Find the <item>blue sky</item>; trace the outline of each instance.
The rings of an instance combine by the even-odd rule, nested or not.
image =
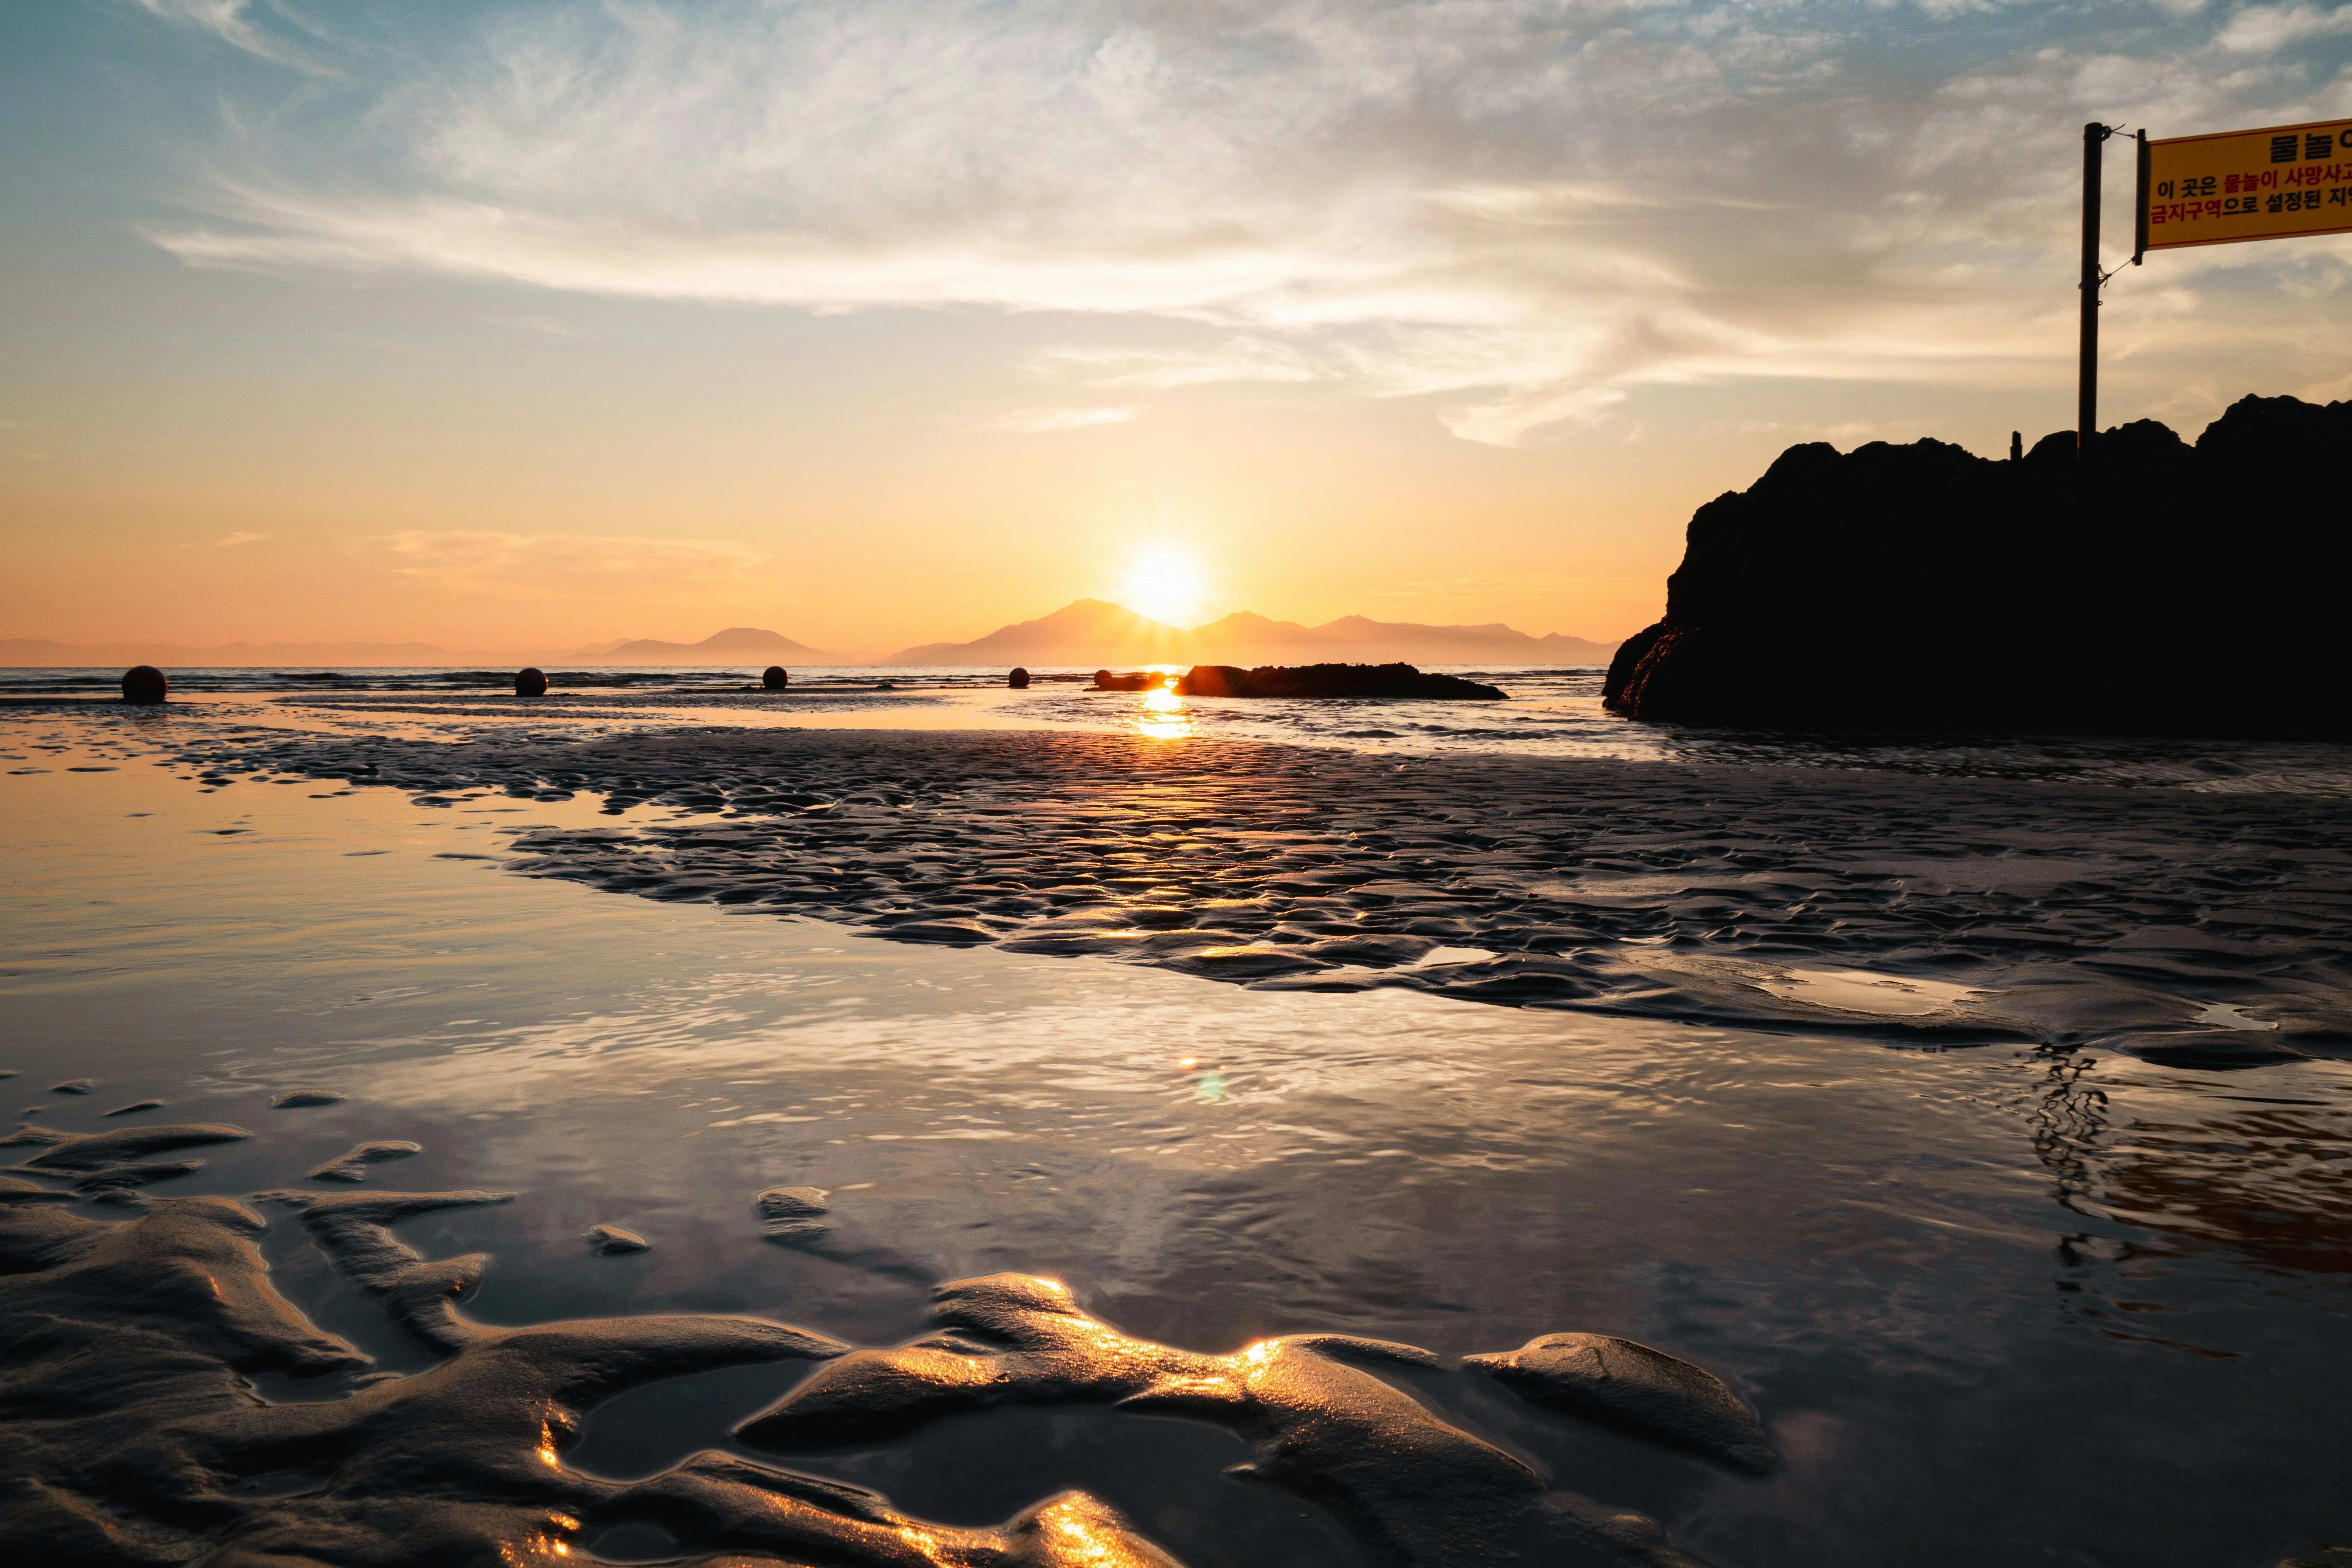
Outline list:
[[[1985,452],[2070,423],[2079,127],[2092,117],[2169,135],[2352,114],[2352,8],[2303,4],[325,4],[299,0],[59,0],[2,15],[0,495],[25,578],[0,601],[0,635],[109,637],[168,621],[183,636],[686,637],[750,616],[808,641],[863,648],[975,632],[1116,584],[1118,541],[1196,547],[1218,612],[1484,621],[1613,637],[1653,611],[1690,510],[1799,439],[1953,438]],[[2110,288],[2105,414],[2197,427],[2243,392],[2352,396],[2352,328],[2341,303],[2352,242],[2339,237],[2167,253]],[[88,583],[73,563],[91,545],[170,558],[206,595]],[[2111,162],[2110,258],[2128,249],[2128,158]]]

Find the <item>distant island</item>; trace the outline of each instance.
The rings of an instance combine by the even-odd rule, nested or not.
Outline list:
[[[1620,647],[1604,684],[1604,701],[1628,717],[1709,724],[1851,731],[1985,731],[2295,739],[2352,739],[2352,647],[2345,608],[2352,550],[2345,463],[2352,449],[2352,404],[2247,396],[2189,443],[2152,419],[2105,430],[2078,459],[2073,432],[2050,435],[2017,461],[1987,460],[1935,439],[1839,451],[1822,443],[1790,447],[1751,489],[1717,497],[1694,514],[1663,618]]]
[[[1245,669],[1230,666],[1197,665],[1172,683],[1173,690],[1184,696],[1246,698],[1351,698],[1502,700],[1507,694],[1490,685],[1444,675],[1425,673],[1408,663],[1381,664],[1326,664],[1300,667],[1261,667]]]
[[[686,644],[652,639],[632,639],[600,648],[584,649],[579,656],[614,664],[734,665],[762,662],[828,665],[849,662],[828,652],[802,644],[768,629],[731,626],[697,643]]]
[[[1242,611],[1189,631],[1152,620],[1115,604],[1082,598],[1048,616],[1004,626],[971,642],[928,644],[902,650],[879,662],[892,666],[1151,664],[1256,666],[1362,663],[1604,665],[1617,646],[1553,633],[1538,638],[1500,624],[1446,626],[1380,622],[1354,615],[1311,627]]]

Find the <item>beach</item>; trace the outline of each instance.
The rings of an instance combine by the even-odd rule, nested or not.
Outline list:
[[[24,1119],[0,1287],[28,1391],[0,1429],[20,1489],[12,1525],[72,1562],[508,1561],[1969,1563],[2000,1553],[2116,1563],[2286,1562],[2347,1534],[2326,1436],[2351,1390],[2340,1357],[2352,1011],[2344,963],[2352,803],[2221,754],[2187,786],[2135,776],[2132,752],[2011,741],[1973,775],[1809,742],[1764,765],[1735,738],[1648,731],[1677,757],[1538,754],[1449,733],[1283,742],[1265,718],[1118,707],[1090,726],[894,690],[808,713],[582,697],[542,707],[389,691],[361,698],[228,694],[151,713],[65,702],[6,714],[14,954],[1,993]],[[1622,1336],[1705,1368],[1761,1424],[1759,1463],[1548,1406],[1475,1362],[1555,1332]],[[1002,1394],[876,1416],[910,1342],[988,1368]],[[1061,1282],[1068,1308],[1012,1296],[940,1287],[1006,1275]],[[843,1385],[839,1436],[762,1417]],[[118,1134],[193,1129],[135,1150]]]

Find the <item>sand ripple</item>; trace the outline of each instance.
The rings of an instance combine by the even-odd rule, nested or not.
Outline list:
[[[168,1200],[115,1194],[132,1217],[114,1224],[38,1202],[0,1204],[0,1342],[9,1345],[8,1400],[0,1405],[0,1533],[26,1561],[109,1567],[201,1562],[225,1568],[593,1562],[600,1536],[652,1530],[692,1561],[877,1568],[1176,1568],[1106,1503],[1076,1491],[1047,1498],[995,1530],[944,1526],[898,1514],[877,1493],[714,1451],[638,1481],[605,1481],[565,1464],[587,1412],[614,1395],[658,1379],[754,1363],[844,1357],[847,1344],[757,1316],[677,1314],[491,1327],[463,1310],[487,1258],[424,1258],[393,1229],[419,1215],[509,1200],[490,1192],[341,1194],[297,1191]],[[1448,1423],[1371,1368],[1444,1370],[1428,1351],[1342,1335],[1290,1335],[1213,1356],[1134,1339],[1084,1311],[1059,1282],[1006,1274],[940,1287],[934,1312],[943,1331],[896,1349],[849,1353],[739,1431],[748,1447],[796,1451],[892,1438],[951,1413],[1002,1405],[1090,1405],[1210,1420],[1255,1440],[1255,1458],[1235,1472],[1327,1507],[1372,1562],[1404,1568],[1545,1563],[1687,1566],[1653,1521],[1556,1488],[1520,1459]],[[321,1331],[275,1289],[255,1240],[268,1226],[256,1204],[291,1208],[334,1268],[432,1351],[436,1363],[410,1375],[378,1371],[348,1342]],[[1746,1405],[1708,1373],[1622,1341],[1613,1380],[1580,1384],[1592,1414],[1637,1407],[1659,1440],[1688,1446],[1691,1431],[1729,1426],[1747,1467],[1771,1461]],[[268,1373],[312,1381],[321,1392],[296,1404],[266,1401],[249,1380]],[[808,1188],[762,1194],[761,1211],[823,1209]],[[643,1238],[599,1226],[604,1251],[643,1250]],[[166,1129],[184,1141],[235,1129]]]
[[[429,807],[489,790],[529,800],[594,792],[615,812],[651,802],[687,815],[646,826],[521,835],[512,868],[660,900],[747,904],[857,926],[891,940],[1109,957],[1265,988],[1343,992],[1400,985],[1473,1001],[1832,1030],[1927,1047],[2002,1040],[2107,1047],[2187,1065],[2224,1067],[2352,1053],[2352,804],[2309,796],[2194,795],[1994,780],[1502,758],[1393,759],[1250,743],[1046,733],[702,730],[579,740],[493,733],[465,742],[285,734],[201,741],[184,759],[215,777],[258,768],[407,789]]]

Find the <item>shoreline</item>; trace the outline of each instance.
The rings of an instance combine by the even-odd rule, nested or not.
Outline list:
[[[2333,798],[1613,760],[1386,755],[1221,738],[1157,741],[1076,731],[774,729],[653,730],[583,739],[480,732],[457,742],[314,734],[217,736],[182,750],[178,760],[214,789],[254,771],[404,789],[428,808],[479,795],[666,805],[691,818],[631,830],[558,830],[517,837],[509,869],[666,900],[747,905],[840,923],[888,940],[1118,958],[1261,988],[1345,992],[1399,986],[1468,1000],[1738,1026],[1854,1032],[1892,1044],[2018,1043],[2121,1049],[2184,1066],[2352,1057],[2352,982],[2338,933],[2352,915],[2352,805]]]

